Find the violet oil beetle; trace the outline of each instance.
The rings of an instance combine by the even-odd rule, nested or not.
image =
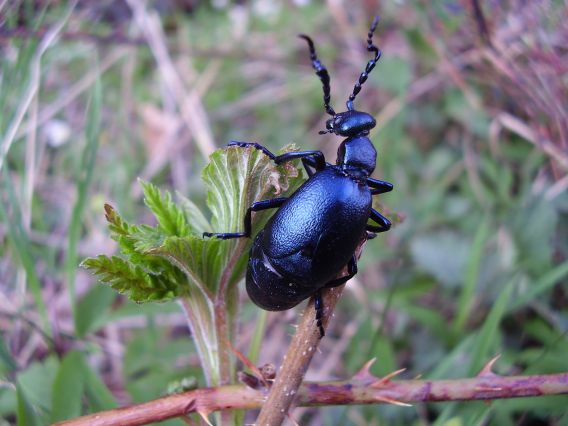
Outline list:
[[[265,310],[277,311],[290,309],[305,299],[315,296],[316,321],[322,338],[325,333],[322,323],[323,307],[321,289],[342,285],[357,273],[357,261],[354,253],[360,243],[390,229],[391,222],[372,207],[372,196],[392,191],[393,184],[370,177],[376,166],[376,151],[368,136],[377,123],[371,114],[354,109],[354,101],[382,53],[372,40],[378,21],[375,17],[367,35],[367,50],[373,55],[360,75],[346,103],[347,111],[336,113],[330,104],[330,75],[318,58],[312,39],[306,35],[298,35],[307,42],[312,66],[322,83],[325,112],[331,116],[321,134],[331,133],[346,138],[340,144],[335,165],[326,162],[322,151],[301,151],[275,155],[258,143],[232,141],[228,146],[250,147],[260,150],[278,165],[300,158],[309,178],[290,196],[254,202],[246,212],[243,232],[223,233],[204,233],[204,237],[213,237],[224,239],[251,237],[251,213],[269,209],[278,209],[255,238],[250,252],[246,277],[246,291],[254,303]],[[337,279],[337,275],[347,266],[348,274]]]

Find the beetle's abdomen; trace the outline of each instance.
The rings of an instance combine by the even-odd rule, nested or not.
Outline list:
[[[264,252],[260,243],[263,237],[264,229],[256,237],[250,252],[246,278],[246,290],[251,300],[258,306],[266,310],[273,311],[287,310],[295,306],[303,300],[312,295],[315,289],[307,288],[301,286],[284,277],[275,270],[270,260]]]
[[[270,259],[273,267],[281,274],[289,277],[304,286],[312,286],[314,291],[323,286],[337,275],[352,257],[365,232],[365,227],[370,214],[371,204],[371,194],[366,184],[358,182],[337,167],[331,166],[317,173],[304,183],[276,213],[266,225],[261,243],[263,250]]]

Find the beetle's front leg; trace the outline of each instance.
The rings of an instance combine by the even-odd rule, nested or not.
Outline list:
[[[290,152],[277,156],[271,152],[264,146],[254,142],[249,142],[231,141],[227,146],[237,146],[245,148],[248,147],[252,147],[261,151],[270,158],[277,164],[280,164],[297,159],[305,159],[304,166],[309,175],[310,171],[307,169],[306,164],[313,167],[318,171],[323,170],[326,166],[325,158],[322,152],[317,150],[311,151],[306,151]]]
[[[229,239],[245,237],[250,237],[252,229],[252,212],[255,211],[256,212],[273,208],[279,207],[289,198],[285,197],[281,197],[268,200],[259,201],[252,204],[247,210],[244,220],[244,232],[226,233],[218,233],[204,232],[202,237],[215,237],[221,239]]]

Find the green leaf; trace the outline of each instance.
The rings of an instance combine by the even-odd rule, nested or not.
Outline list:
[[[161,272],[165,269],[164,262],[157,261],[158,259],[154,256],[149,255],[145,252],[161,245],[166,235],[158,229],[147,225],[132,225],[126,222],[114,209],[111,205],[105,203],[105,217],[109,224],[109,229],[111,233],[111,238],[118,242],[120,250],[124,256],[126,256],[131,263],[140,265],[145,271],[157,274]]]
[[[18,396],[18,410],[25,408],[21,404],[28,404],[33,406],[34,412],[43,419],[43,416],[51,411],[52,393],[52,387],[59,365],[59,361],[53,355],[41,363],[38,362],[30,364],[27,369],[17,374],[17,382],[18,392],[22,393],[25,400],[23,400]],[[39,424],[45,424],[50,419],[47,418]]]
[[[0,376],[4,376],[7,372],[11,371],[15,371],[17,369],[17,365],[8,348],[4,339],[0,339]]]
[[[454,287],[460,284],[464,276],[470,253],[470,243],[465,237],[455,232],[443,230],[415,237],[411,244],[411,251],[414,262],[418,264],[418,266],[427,271],[443,284],[448,287]]]
[[[211,232],[211,227],[208,220],[206,218],[203,213],[195,203],[188,198],[185,197],[178,192],[177,191],[176,195],[179,200],[186,217],[186,219],[191,227],[198,236],[202,235],[205,232]]]
[[[93,371],[86,361],[84,356],[80,356],[79,362],[82,369],[85,392],[91,407],[91,411],[96,412],[115,408],[117,404],[112,394],[105,384],[101,380],[97,373]]]
[[[176,368],[171,368],[179,359],[195,353],[193,343],[185,337],[178,339],[172,340],[171,337],[166,339],[162,332],[158,329],[150,327],[149,329],[134,334],[126,346],[124,356],[124,378],[125,386],[134,401],[147,401],[165,394],[169,383],[174,380],[196,375],[201,378],[200,370],[187,366]]]
[[[17,426],[41,426],[42,423],[40,418],[35,411],[32,405],[22,390],[20,386],[17,386]]]
[[[159,300],[170,299],[178,295],[180,291],[178,283],[173,280],[168,280],[169,276],[148,274],[141,266],[135,265],[121,258],[115,256],[109,257],[102,255],[93,258],[89,258],[82,262],[81,266],[98,276],[101,281],[108,284],[117,291],[121,293],[127,294],[129,298],[137,302],[146,302],[152,300]]]
[[[122,218],[110,204],[105,204],[104,207],[105,213],[105,217],[109,225],[109,229],[111,233],[111,237],[116,240],[123,236],[128,236],[132,231],[132,227],[125,221]]]
[[[484,364],[489,361],[489,359],[497,354],[489,351],[495,346],[500,335],[499,325],[505,313],[514,288],[518,280],[517,276],[508,282],[503,288],[501,293],[495,302],[476,338],[471,357],[469,369],[469,376],[478,373]]]
[[[167,235],[172,236],[179,236],[184,237],[192,234],[192,230],[187,222],[183,211],[172,200],[171,194],[168,192],[163,193],[154,185],[140,179],[139,181],[143,188],[145,204],[152,210],[158,222],[158,228]]]
[[[244,215],[252,202],[284,195],[294,190],[302,181],[299,171],[292,164],[288,163],[278,167],[262,152],[253,148],[242,148],[233,146],[215,152],[211,155],[210,162],[203,171],[202,177],[209,190],[207,196],[207,203],[213,214],[211,222],[212,227],[215,232],[230,232],[242,230]],[[286,152],[294,150],[293,146],[289,145],[282,152]],[[266,215],[259,215],[267,220]]]
[[[479,226],[472,245],[468,259],[464,280],[464,284],[459,297],[456,318],[453,325],[456,335],[462,333],[475,301],[475,292],[478,282],[480,271],[480,267],[484,252],[485,244],[489,236],[489,224],[488,220],[484,219]]]
[[[518,295],[508,308],[508,310],[514,310],[526,305],[542,293],[552,288],[557,283],[568,275],[568,261],[565,261],[547,273],[530,286],[525,292]]]
[[[82,405],[85,396],[86,396],[92,410],[97,411],[115,408],[117,405],[112,394],[109,390],[87,363],[83,354],[77,351],[70,351],[65,357],[60,365],[53,383],[51,421],[54,422],[76,417],[82,414]]]
[[[76,351],[69,351],[61,363],[53,384],[51,421],[55,422],[80,416],[81,412],[81,405],[84,388],[84,379],[82,359],[82,355]]]
[[[177,237],[170,237],[165,240],[163,245],[155,249],[151,250],[151,253],[164,258],[184,272],[191,283],[196,285],[203,291],[207,289],[214,292],[220,279],[220,275],[224,266],[223,259],[217,255],[225,241],[214,239],[210,240],[194,237],[181,238]]]
[[[91,407],[91,412],[97,412],[112,409],[118,406],[111,392],[94,371],[87,365],[85,373],[85,391]]]
[[[98,329],[100,327],[105,324],[108,317],[108,313],[110,306],[116,297],[116,293],[104,286],[96,285],[91,288],[78,302],[76,320],[76,332],[79,337],[83,337],[87,334]]]

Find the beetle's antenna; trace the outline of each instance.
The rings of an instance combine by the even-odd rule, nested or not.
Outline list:
[[[377,62],[381,58],[382,52],[378,47],[374,45],[372,40],[373,34],[377,26],[380,18],[376,16],[373,21],[369,30],[367,40],[367,51],[374,53],[374,57],[370,60],[368,62],[364,71],[360,75],[358,80],[355,84],[353,91],[348,100],[346,104],[349,111],[354,110],[353,103],[354,99],[360,91],[362,86],[367,79],[369,74],[374,68]]]
[[[307,41],[309,47],[310,55],[312,66],[322,83],[324,96],[324,106],[327,113],[332,116],[335,116],[335,111],[330,105],[330,77],[328,72],[326,68],[322,64],[317,57],[314,44],[311,38],[304,34],[300,34],[299,37]]]

